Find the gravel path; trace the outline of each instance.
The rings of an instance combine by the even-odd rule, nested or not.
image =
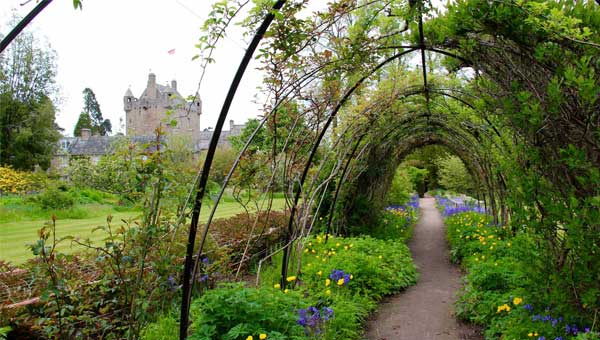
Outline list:
[[[460,272],[458,267],[449,262],[448,247],[445,238],[445,228],[442,217],[435,206],[435,200],[431,198],[422,198],[420,202],[421,215],[409,245],[420,274],[419,282],[402,293],[384,300],[377,311],[368,323],[366,340],[478,340],[483,339],[478,330],[457,321],[453,314],[453,304],[457,290],[460,288]]]

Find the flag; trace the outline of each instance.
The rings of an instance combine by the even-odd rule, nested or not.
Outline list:
[[[168,54],[171,55],[175,54],[175,49],[172,49],[168,51]]]

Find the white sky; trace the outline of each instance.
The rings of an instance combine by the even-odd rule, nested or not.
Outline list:
[[[190,61],[197,51],[194,46],[202,33],[200,28],[210,9],[213,0],[83,0],[83,11],[73,9],[72,0],[55,0],[41,13],[37,16],[29,27],[35,36],[46,39],[57,52],[58,58],[57,82],[62,100],[58,104],[57,122],[70,136],[83,106],[82,90],[88,86],[95,92],[105,119],[109,118],[113,125],[113,133],[120,130],[119,118],[124,118],[123,95],[130,85],[134,96],[139,97],[145,88],[149,71],[156,74],[158,83],[165,84],[173,79],[178,80],[178,90],[184,96],[193,94],[196,90],[201,72],[200,60]],[[200,93],[203,102],[202,129],[214,126],[227,90],[247,45],[242,38],[240,29],[236,27],[226,40],[222,40],[215,53],[216,63],[209,66]],[[256,89],[261,83],[261,74],[254,68],[259,65],[255,63],[248,68],[228,117],[240,123],[259,114],[260,105],[253,104]],[[0,5],[0,32],[6,35],[9,29],[8,24],[13,8],[22,17],[36,5],[35,0],[24,6],[19,5],[26,0],[1,0]],[[172,49],[176,50],[174,56],[166,53]]]

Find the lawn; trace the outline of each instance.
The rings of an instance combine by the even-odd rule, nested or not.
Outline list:
[[[47,221],[38,219],[29,221],[6,222],[0,223],[0,260],[8,261],[14,264],[19,264],[24,262],[33,256],[30,249],[26,246],[37,240],[37,232]],[[98,226],[106,224],[106,215],[81,219],[58,219],[56,223],[57,237],[61,237],[69,235],[82,238],[89,238],[94,241],[98,241],[102,239],[104,235],[99,231],[92,233],[92,229]],[[237,202],[221,202],[215,216],[219,218],[232,216],[243,211],[242,207]],[[126,212],[111,212],[113,217],[112,221],[113,226],[123,225],[122,220],[134,220],[140,216],[141,212],[130,211]],[[282,209],[285,205],[285,200],[280,198],[273,201],[273,209]],[[201,214],[201,221],[206,221],[210,210],[208,207],[204,207]],[[70,247],[70,244],[65,243],[59,249],[63,251],[75,250],[75,247]]]

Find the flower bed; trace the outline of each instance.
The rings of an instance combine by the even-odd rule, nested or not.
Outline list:
[[[458,317],[486,327],[485,335],[487,339],[526,339],[549,340],[586,339],[598,339],[598,329],[592,329],[592,321],[582,317],[567,299],[565,294],[548,289],[549,279],[534,275],[543,264],[539,250],[539,244],[530,235],[523,233],[514,235],[505,227],[494,227],[489,216],[471,212],[456,214],[446,218],[448,238],[451,248],[452,260],[461,264],[467,271],[466,284],[456,305],[456,309]]]
[[[376,308],[376,304],[382,297],[406,288],[416,282],[417,274],[408,249],[404,243],[374,239],[370,237],[344,238],[330,236],[326,243],[324,234],[306,239],[302,253],[302,271],[297,275],[290,275],[286,281],[288,288],[282,291],[278,280],[279,268],[275,265],[268,267],[261,275],[261,285],[257,287],[248,287],[242,284],[225,284],[208,292],[192,304],[192,322],[190,339],[306,339],[311,338],[334,339],[358,339],[362,333],[361,327],[367,315]],[[177,337],[177,315],[164,317],[144,330],[144,339],[168,339]],[[276,257],[273,263],[280,263]]]

